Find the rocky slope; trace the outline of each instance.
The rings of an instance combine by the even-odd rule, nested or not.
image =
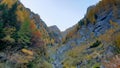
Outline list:
[[[120,13],[119,15],[120,7],[120,1],[118,0],[111,0],[109,1],[105,0],[101,0],[97,5],[91,6],[88,9],[86,14],[84,18],[78,22],[78,24],[71,28],[74,28],[68,31],[67,32],[66,36],[67,37],[63,38],[63,44],[59,47],[57,48],[54,59],[55,60],[54,63],[55,68],[119,68],[119,64],[115,63],[115,62],[118,59],[111,60],[108,58],[116,58],[115,55],[119,58],[118,56],[119,54],[119,45],[120,39],[119,35],[120,31]],[[119,60],[118,63],[120,62]],[[112,60],[113,62],[111,62]],[[115,64],[115,67],[114,65]]]

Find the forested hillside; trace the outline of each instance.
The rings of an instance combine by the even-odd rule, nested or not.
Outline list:
[[[38,15],[32,12],[27,8],[24,7],[23,4],[19,3],[21,2],[17,0],[1,0],[0,5],[0,68],[9,68],[7,67],[14,68],[44,68],[42,67],[48,68],[52,65],[49,64],[49,57],[47,51],[47,46],[51,46],[54,42],[54,41],[49,35],[48,27],[47,26]]]

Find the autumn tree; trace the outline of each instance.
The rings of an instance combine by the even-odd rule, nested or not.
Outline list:
[[[31,40],[29,41],[31,41],[31,45],[37,48],[35,49],[40,51],[39,52],[37,51],[40,55],[44,55],[46,52],[46,44],[45,46],[44,42],[41,37],[41,33],[39,29],[37,29],[35,24],[34,20],[31,20],[30,24],[30,28],[32,32]]]
[[[32,32],[32,38],[31,39],[32,45],[40,47],[39,46],[41,45],[40,40],[41,42],[41,33],[40,32],[36,27],[34,20],[31,20],[30,24],[30,28]]]
[[[7,4],[8,6],[8,8],[12,8],[13,4],[14,4],[19,0],[2,0],[1,3],[2,4]]]
[[[89,11],[87,15],[87,19],[91,22],[89,23],[95,24],[96,20],[96,16],[95,18],[96,15],[95,8],[93,8],[90,10]]]

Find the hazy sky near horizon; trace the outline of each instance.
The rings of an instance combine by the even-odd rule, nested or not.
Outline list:
[[[35,13],[39,14],[42,19],[48,26],[57,25],[60,30],[63,31],[68,28],[71,27],[76,24],[79,20],[83,18],[86,12],[88,7],[92,5],[94,5],[100,1],[98,0],[20,0],[25,6],[25,7],[29,8]]]

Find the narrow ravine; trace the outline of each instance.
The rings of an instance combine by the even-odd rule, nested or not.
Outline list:
[[[68,45],[63,45],[60,47],[59,48],[56,52],[56,53],[52,55],[52,59],[55,60],[51,63],[53,64],[53,68],[63,68],[62,62],[65,58],[64,53],[72,48],[71,45],[66,44]]]

